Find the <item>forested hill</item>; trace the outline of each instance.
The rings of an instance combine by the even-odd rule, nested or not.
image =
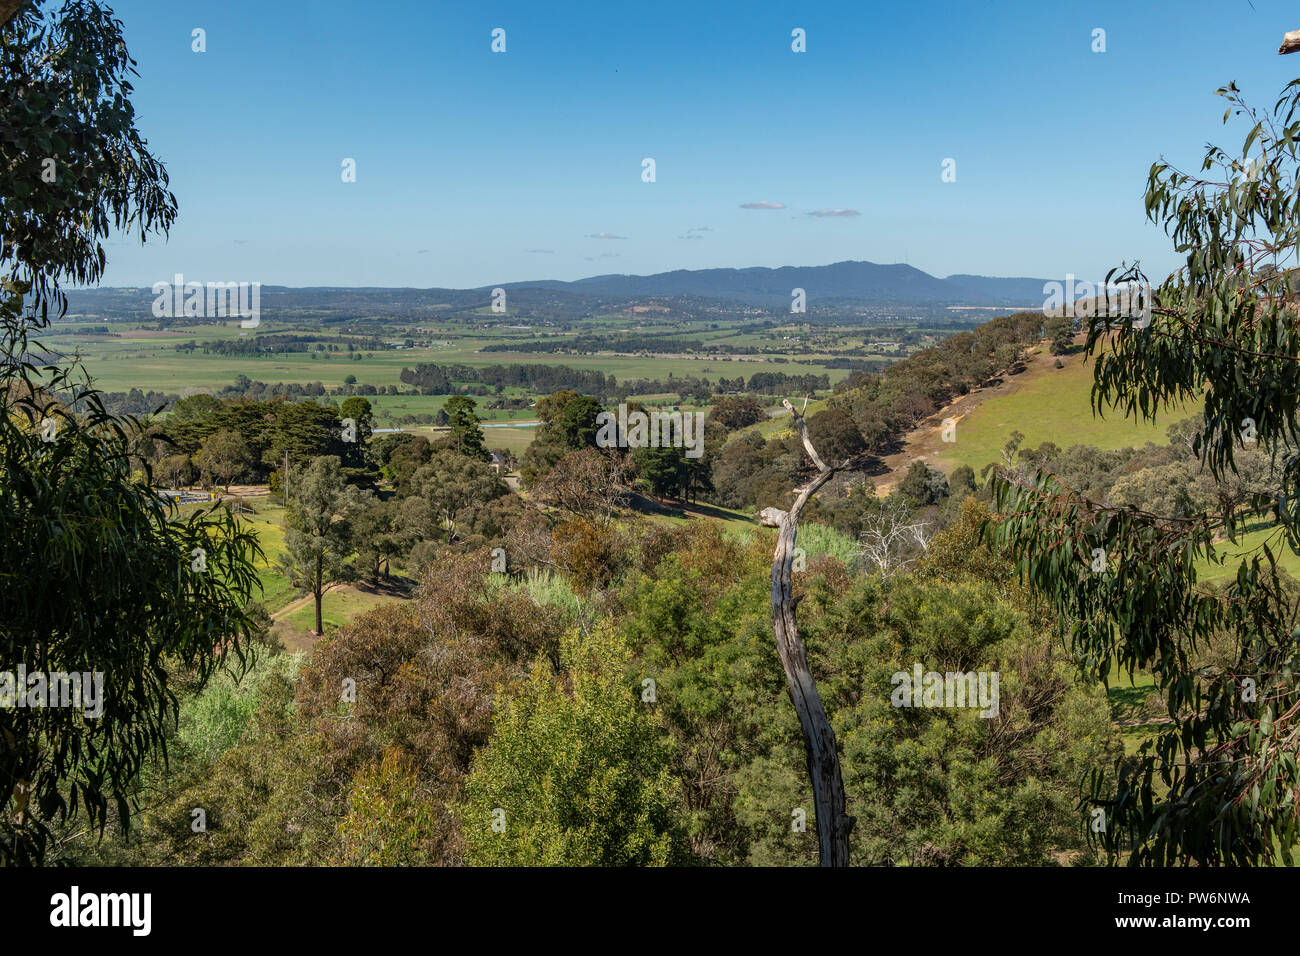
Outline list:
[[[678,270],[646,276],[626,275],[603,275],[570,282],[548,281],[506,284],[505,288],[542,288],[608,296],[691,295],[769,306],[778,301],[789,302],[793,288],[803,288],[810,298],[959,305],[1024,307],[1043,300],[1044,279],[1007,278],[961,275],[939,278],[905,264],[879,264],[866,261],[845,261],[822,266],[730,269]]]
[[[651,275],[603,275],[568,281],[549,279],[498,284],[511,293],[511,304],[544,314],[552,311],[581,313],[612,307],[649,296],[680,298],[684,305],[727,307],[745,306],[789,310],[793,289],[804,289],[810,308],[819,303],[903,304],[935,307],[958,306],[1025,308],[1043,301],[1043,279],[954,275],[941,279],[908,265],[849,261],[820,266],[767,268],[679,270]],[[345,317],[384,316],[397,320],[427,320],[450,312],[479,309],[489,304],[493,285],[470,289],[416,288],[293,288],[266,284],[261,287],[261,307],[264,315],[300,318],[307,315]],[[139,318],[150,313],[156,296],[149,287],[72,290],[69,312],[112,319]],[[221,275],[192,275],[184,279],[203,282],[229,279]]]

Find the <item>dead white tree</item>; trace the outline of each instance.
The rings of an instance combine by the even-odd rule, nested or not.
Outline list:
[[[1286,33],[1279,49],[1279,54],[1287,54],[1300,51],[1300,30],[1294,30]]]
[[[807,762],[812,783],[821,866],[847,866],[849,862],[849,835],[855,821],[848,813],[836,741],[808,664],[806,652],[799,636],[792,585],[792,569],[799,514],[815,492],[837,472],[858,467],[868,456],[859,456],[834,466],[827,466],[814,448],[801,413],[787,399],[782,403],[791,414],[810,458],[818,472],[807,484],[796,490],[796,498],[789,512],[774,508],[764,509],[760,516],[761,524],[779,529],[771,575],[771,601],[777,652],[787,678],[789,692],[799,719],[805,742]]]
[[[928,547],[930,536],[926,522],[913,520],[905,502],[897,499],[879,499],[874,511],[865,516],[858,551],[860,559],[879,570],[883,578],[888,579],[891,575],[907,568],[915,559],[917,550],[923,551]]]

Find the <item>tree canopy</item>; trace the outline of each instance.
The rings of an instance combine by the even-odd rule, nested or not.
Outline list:
[[[200,686],[228,660],[243,662],[257,626],[247,607],[257,582],[253,564],[262,556],[255,537],[221,509],[176,520],[150,487],[150,470],[135,474],[138,423],[109,415],[99,394],[69,368],[38,357],[47,353],[28,336],[64,305],[62,282],[97,283],[107,262],[103,242],[112,228],[132,231],[141,239],[169,228],[177,212],[162,165],[147,149],[130,101],[133,68],[118,20],[91,0],[69,0],[50,12],[33,3],[0,27],[0,222],[0,523],[13,545],[0,549],[0,672],[34,674],[48,682],[74,672],[93,685],[102,682],[101,712],[94,716],[75,706],[0,708],[0,862],[38,863],[58,853],[56,824],[82,819],[101,830],[112,817],[128,827],[137,773],[153,756],[165,756],[165,736],[178,708],[176,685],[189,680]]]
[[[1090,675],[1104,680],[1113,668],[1151,671],[1168,705],[1169,728],[1143,746],[1138,761],[1092,777],[1086,811],[1101,810],[1106,827],[1089,831],[1111,855],[1128,850],[1130,863],[1254,864],[1290,861],[1300,825],[1295,800],[1300,784],[1294,741],[1298,708],[1296,589],[1278,574],[1275,548],[1300,549],[1300,525],[1294,507],[1300,459],[1295,453],[1300,416],[1300,334],[1293,271],[1282,267],[1300,243],[1299,79],[1288,85],[1271,111],[1260,113],[1246,105],[1233,84],[1218,91],[1228,102],[1224,123],[1235,117],[1247,126],[1240,152],[1210,145],[1198,173],[1186,173],[1160,161],[1150,168],[1146,197],[1147,216],[1164,227],[1185,263],[1152,291],[1150,311],[1101,309],[1088,316],[1086,352],[1095,357],[1093,407],[1148,420],[1179,400],[1202,397],[1205,410],[1190,442],[1191,451],[1216,479],[1231,478],[1256,451],[1274,459],[1282,477],[1275,491],[1252,489],[1241,508],[1227,501],[1169,514],[1095,501],[1041,467],[1002,468],[993,480],[997,516],[989,536],[1013,550],[1020,571],[1056,608],[1075,654]],[[1240,560],[1231,584],[1220,591],[1198,583],[1196,560],[1226,561],[1220,535],[1235,543],[1248,521],[1273,522],[1272,542]],[[1136,266],[1114,271],[1107,281],[1144,284],[1147,279]]]

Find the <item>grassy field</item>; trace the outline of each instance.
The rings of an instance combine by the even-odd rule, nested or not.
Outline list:
[[[322,601],[322,623],[327,628],[336,628],[381,604],[396,599],[388,595],[369,592],[350,587],[333,589],[324,595]],[[306,632],[314,629],[315,621],[314,601],[309,600],[302,606],[283,617],[282,621],[295,631]]]
[[[263,588],[261,601],[268,612],[274,614],[298,596],[285,577],[276,570],[277,559],[284,551],[283,506],[272,504],[268,501],[261,502],[253,501],[249,505],[257,512],[250,516],[244,516],[240,519],[257,532],[265,557],[258,567],[259,575]]]
[[[402,415],[434,415],[441,410],[451,396],[445,395],[377,395],[365,397],[372,408],[379,428],[396,422]],[[476,412],[484,423],[536,420],[536,413],[531,408],[515,409],[490,409],[486,407],[491,398],[471,396],[477,405]]]
[[[1040,353],[1027,371],[1008,380],[1004,392],[987,398],[957,422],[955,443],[934,442],[932,464],[947,472],[964,463],[978,471],[986,464],[998,459],[1013,430],[1025,435],[1021,448],[1035,447],[1048,440],[1063,448],[1082,443],[1104,449],[1140,446],[1149,441],[1164,445],[1167,426],[1200,410],[1196,405],[1161,411],[1155,423],[1125,418],[1119,411],[1110,411],[1103,417],[1094,415],[1089,401],[1093,380],[1093,366],[1078,355],[1065,356],[1062,369],[1053,368],[1053,358]]]
[[[247,504],[255,513],[240,516],[241,523],[255,531],[264,552],[264,559],[256,564],[263,591],[253,599],[260,600],[267,612],[276,617],[273,632],[290,652],[308,650],[316,640],[311,633],[315,628],[314,601],[292,588],[289,582],[276,568],[277,559],[284,551],[283,506],[264,499],[247,499]],[[322,600],[322,623],[328,629],[337,628],[381,603],[397,599],[391,595],[369,592],[352,585],[328,591]],[[182,515],[201,510],[202,506],[188,505],[182,507]],[[281,612],[296,602],[301,604],[286,614]]]
[[[518,457],[522,457],[524,451],[532,441],[536,431],[536,427],[498,427],[497,426],[484,427],[484,445],[490,450],[494,449],[511,451]],[[402,426],[403,431],[425,436],[431,440],[445,436],[448,429],[435,426]]]
[[[264,554],[264,559],[256,563],[256,567],[263,589],[260,595],[254,594],[254,600],[259,600],[269,613],[274,614],[299,596],[294,592],[286,578],[276,570],[277,558],[285,551],[283,525],[284,507],[264,499],[247,499],[247,506],[253,510],[253,514],[240,515],[241,524],[255,531]],[[202,505],[185,505],[178,512],[182,517],[207,508]]]
[[[344,352],[268,354],[260,356],[211,354],[177,351],[176,344],[235,339],[242,334],[236,323],[214,324],[167,332],[128,328],[116,322],[112,335],[62,335],[50,338],[48,344],[70,355],[77,352],[98,387],[106,391],[126,391],[133,387],[185,394],[232,384],[240,373],[259,381],[309,384],[318,381],[329,387],[342,385],[347,375],[355,375],[358,382],[377,386],[400,385],[400,370],[420,363],[461,364],[475,367],[516,364],[564,365],[575,369],[598,370],[622,380],[683,378],[687,376],[748,377],[759,372],[826,373],[833,383],[849,375],[847,370],[774,361],[779,356],[755,357],[586,354],[574,355],[525,352],[481,352],[482,346],[501,341],[500,335],[450,336],[446,342],[426,347],[353,353],[359,360]],[[258,332],[287,331],[287,325],[266,321]]]

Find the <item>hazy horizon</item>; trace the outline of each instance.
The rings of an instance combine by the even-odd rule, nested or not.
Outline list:
[[[938,279],[949,279],[960,276],[974,276],[997,279],[1054,280],[1054,276],[999,275],[965,272],[955,272],[944,274],[929,273],[907,263],[883,263],[866,260],[840,260],[836,262],[822,262],[801,264],[789,263],[774,267],[760,266],[701,266],[696,268],[649,273],[627,272],[602,272],[579,276],[575,279],[563,279],[553,276],[537,276],[527,279],[507,279],[497,284],[518,286],[536,282],[572,282],[613,277],[641,278],[679,271],[701,272],[725,269],[744,271],[751,269],[765,269],[772,271],[783,268],[816,268],[840,264],[845,262],[864,263],[883,267],[902,266],[918,270]],[[430,291],[444,290],[467,291],[489,288],[491,284],[455,286],[427,285],[357,285],[334,283],[324,283],[309,285],[295,285],[279,282],[258,280],[266,288],[307,289],[348,289],[353,290],[380,289]],[[68,291],[85,292],[100,289],[151,289],[154,283],[142,284],[117,284],[106,282],[95,286],[67,286]],[[216,277],[187,275],[187,281],[224,281]],[[167,276],[154,282],[169,282],[174,276]]]

